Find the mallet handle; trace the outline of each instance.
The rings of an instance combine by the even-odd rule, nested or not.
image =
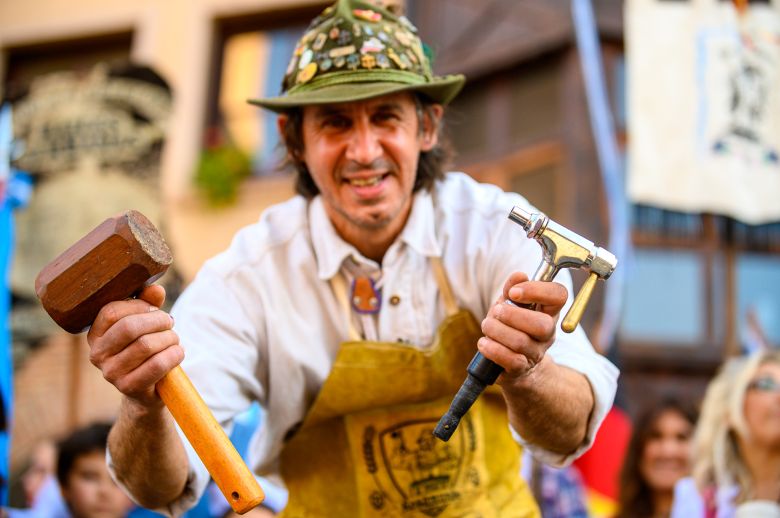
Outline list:
[[[255,477],[249,470],[231,442],[181,367],[176,367],[157,383],[156,390],[209,472],[211,476],[235,512],[243,514],[260,504],[264,498],[264,494]]]

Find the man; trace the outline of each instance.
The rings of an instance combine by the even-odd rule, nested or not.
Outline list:
[[[251,447],[251,467],[261,474],[280,475],[289,491],[287,516],[538,516],[537,506],[518,474],[522,444],[548,463],[566,463],[587,449],[614,396],[617,369],[595,353],[581,329],[565,337],[555,332],[557,317],[567,301],[570,278],[564,271],[556,283],[527,282],[541,260],[540,247],[506,218],[513,205],[530,206],[520,196],[479,184],[462,174],[444,174],[439,129],[445,106],[465,82],[462,76],[435,77],[411,22],[371,3],[340,0],[314,20],[294,51],[280,97],[252,101],[279,114],[279,128],[296,171],[299,196],[266,210],[259,222],[240,231],[227,251],[208,262],[174,306],[174,319],[159,309],[165,297],[161,287],[146,288],[137,299],[107,305],[89,331],[92,361],[125,396],[108,445],[115,474],[140,503],[176,515],[193,502],[209,478],[153,390],[155,383],[186,356],[184,367],[218,420],[228,426],[233,416],[257,399],[268,414]],[[466,366],[477,349],[506,369],[496,385],[480,398],[447,444],[430,435],[464,378]],[[536,303],[541,311],[531,311],[504,303]]]

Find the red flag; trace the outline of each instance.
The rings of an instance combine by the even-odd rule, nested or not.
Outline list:
[[[593,445],[585,454],[576,460],[574,464],[581,474],[587,490],[588,510],[593,518],[604,518],[614,516],[618,509],[619,478],[631,433],[631,421],[625,412],[614,405],[607,415],[598,432]]]

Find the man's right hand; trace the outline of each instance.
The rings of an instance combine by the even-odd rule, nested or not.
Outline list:
[[[101,370],[104,377],[128,398],[147,408],[163,406],[162,402],[155,390],[156,383],[184,359],[184,351],[180,345],[178,336],[173,330],[173,318],[167,313],[159,309],[165,300],[165,292],[163,286],[153,285],[145,288],[136,299],[113,302],[103,307],[89,330],[87,337],[90,348],[90,361]]]

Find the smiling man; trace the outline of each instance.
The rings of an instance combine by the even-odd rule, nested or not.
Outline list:
[[[251,446],[250,466],[259,474],[278,475],[290,492],[285,516],[538,516],[538,509],[518,470],[523,447],[545,462],[565,465],[588,448],[614,397],[617,369],[595,352],[581,329],[567,336],[556,333],[558,314],[570,301],[570,277],[563,271],[557,284],[527,281],[541,260],[541,248],[506,218],[514,204],[533,210],[524,198],[443,170],[448,158],[440,133],[444,107],[463,86],[463,76],[435,76],[414,27],[407,19],[370,2],[340,0],[313,21],[292,55],[280,96],[251,102],[279,113],[278,126],[296,174],[297,197],[266,210],[258,222],[239,231],[229,249],[207,263],[173,308],[176,321],[159,309],[165,294],[158,285],[146,289],[138,299],[108,304],[89,331],[92,361],[125,396],[109,445],[115,475],[140,503],[176,515],[194,503],[209,479],[202,465],[178,435],[171,418],[154,391],[154,384],[185,357],[184,367],[219,421],[226,426],[255,399],[267,415]],[[506,369],[497,383],[478,400],[448,443],[433,439],[432,432],[464,378],[466,366],[477,350]],[[503,302],[536,303],[542,311],[532,311]]]
[[[302,140],[305,144],[300,151],[300,166],[306,167],[322,199],[325,210],[336,231],[345,241],[355,244],[366,257],[381,263],[383,255],[404,227],[412,206],[412,196],[420,153],[431,151],[437,141],[437,127],[442,111],[441,105],[433,105],[427,117],[418,117],[415,97],[410,92],[401,92],[363,101],[325,106],[309,106],[302,109]],[[289,120],[289,116],[283,115],[278,120],[283,133]]]

